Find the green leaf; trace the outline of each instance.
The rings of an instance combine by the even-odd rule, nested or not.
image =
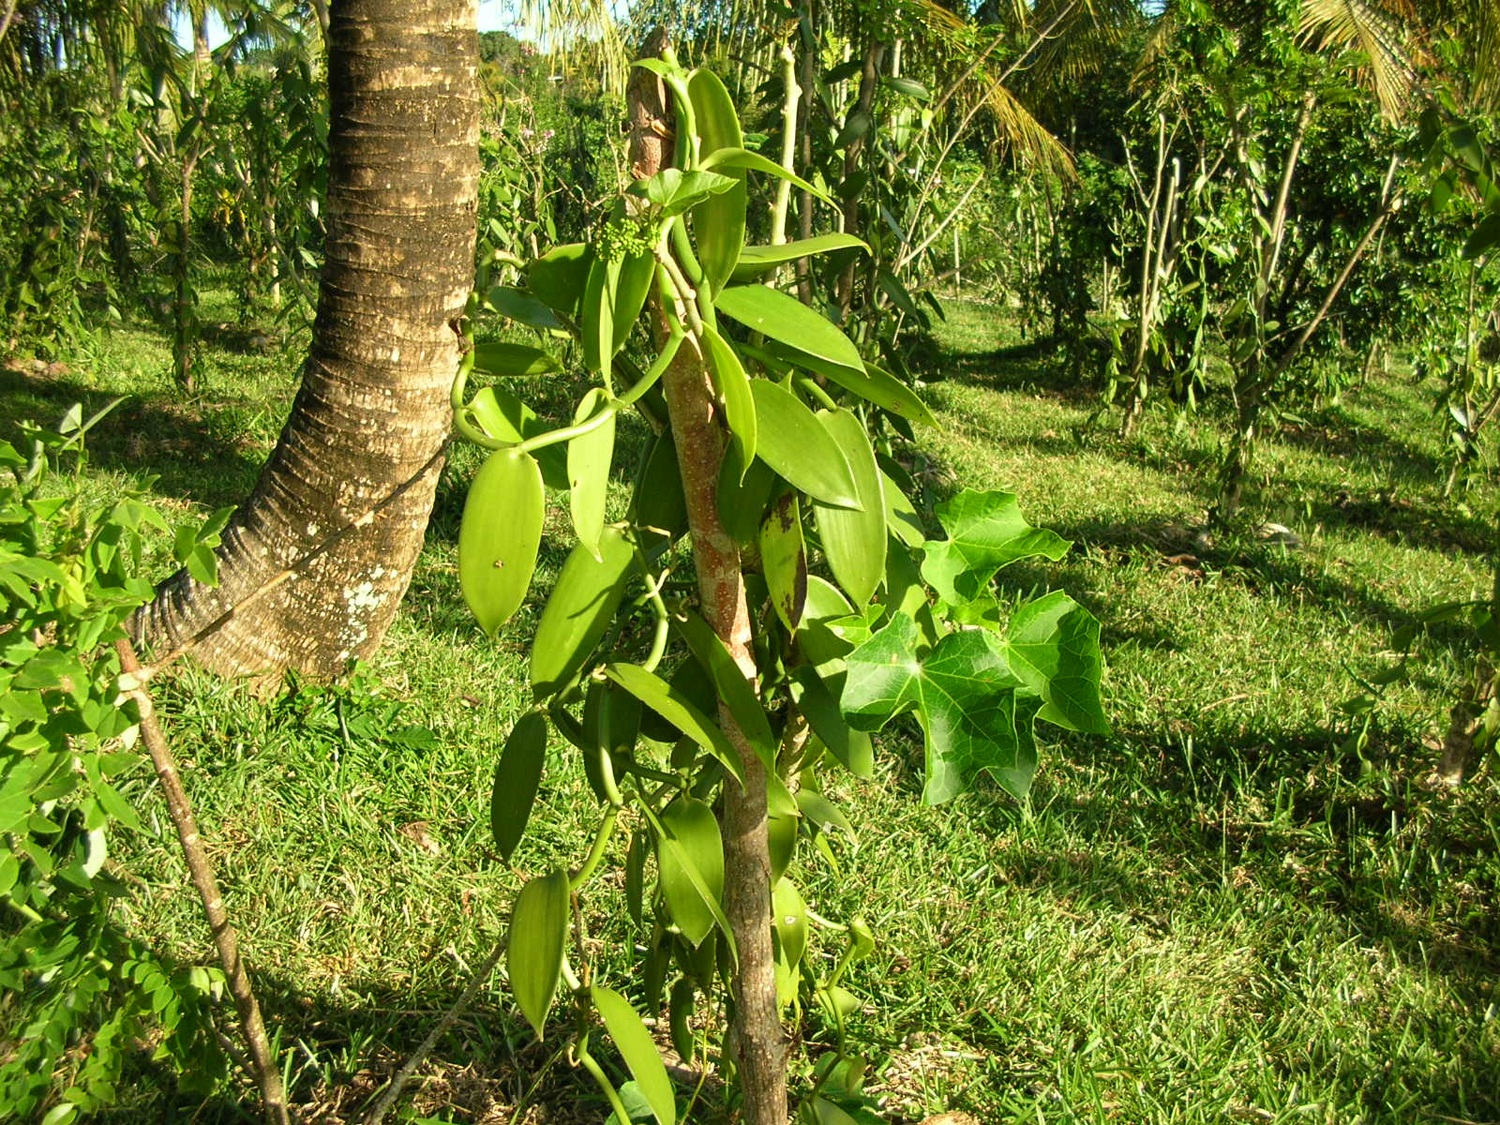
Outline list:
[[[942,541],[927,541],[921,575],[950,605],[971,601],[983,594],[998,569],[1022,559],[1041,556],[1056,562],[1063,558],[1072,545],[1050,530],[1033,528],[1022,516],[1016,495],[1001,491],[978,492],[967,489],[937,507],[937,517],[950,537]]]
[[[758,379],[751,382],[758,421],[758,456],[793,487],[826,504],[842,507],[858,507],[859,493],[848,461],[838,444],[810,410],[792,392],[768,380]]]
[[[484,374],[501,377],[515,377],[540,375],[560,371],[562,366],[555,358],[543,350],[532,346],[505,342],[486,342],[475,345],[474,370]]]
[[[902,543],[911,548],[919,549],[924,546],[926,539],[920,518],[913,503],[895,480],[882,471],[881,481],[890,529]]]
[[[790,183],[801,190],[808,192],[832,206],[836,206],[836,201],[824,191],[762,154],[742,148],[721,148],[703,159],[700,165],[703,169],[723,168],[759,171]]]
[[[746,545],[755,541],[773,491],[782,486],[774,471],[762,460],[755,459],[745,468],[740,444],[733,440],[725,451],[716,492],[716,505],[720,519],[725,529],[739,544]]]
[[[869,131],[873,124],[873,117],[868,111],[857,109],[849,114],[843,127],[832,145],[835,150],[842,150],[862,139]]]
[[[936,418],[911,388],[883,369],[869,362],[858,369],[822,358],[799,349],[794,345],[774,344],[767,350],[772,359],[821,374],[849,391],[891,413],[925,425],[937,426]]]
[[[723,845],[717,821],[708,805],[694,798],[681,796],[672,801],[660,815],[661,833],[658,840],[658,864],[661,887],[670,915],[690,944],[697,948],[717,925],[727,934],[729,929],[719,904],[723,889],[724,871]]]
[[[618,992],[596,985],[591,988],[592,1001],[617,1049],[660,1125],[675,1125],[676,1117],[675,1095],[667,1072],[650,1033],[627,1000]]]
[[[687,171],[669,166],[646,179],[633,182],[627,189],[628,193],[645,199],[659,210],[663,218],[677,215],[714,196],[729,192],[740,184],[735,177],[704,171]]]
[[[796,969],[806,951],[809,925],[807,907],[795,884],[790,879],[782,878],[773,885],[773,922],[783,957],[790,968]]]
[[[780,497],[767,514],[760,527],[759,540],[762,567],[775,612],[789,631],[796,630],[803,615],[809,581],[806,550],[797,496],[788,491]]]
[[[465,600],[486,634],[493,638],[500,625],[510,618],[523,601],[534,569],[541,538],[545,507],[545,493],[539,466],[530,455],[509,450],[492,452],[476,476],[466,498],[459,535],[458,556],[460,586]]]
[[[722,641],[699,615],[689,610],[672,619],[672,623],[686,642],[695,659],[708,671],[714,683],[719,699],[768,768],[774,768],[776,749],[775,740],[763,705],[752,684],[746,677]]]
[[[1024,797],[1036,768],[1036,750],[1032,726],[1043,700],[1017,690],[1026,686],[1011,668],[995,636],[984,630],[963,630],[943,636],[931,650],[919,656],[920,629],[909,615],[897,613],[888,624],[849,654],[841,707],[846,716],[875,731],[902,711],[914,710],[925,734],[926,764],[925,804],[938,804],[962,792],[977,773],[988,772],[1014,797]]]
[[[493,837],[504,861],[509,861],[523,834],[534,804],[544,766],[548,727],[544,715],[530,711],[516,722],[507,738],[494,774],[490,805],[490,823]]]
[[[881,475],[865,426],[858,417],[845,409],[833,412],[819,412],[816,416],[842,452],[852,472],[859,507],[855,509],[830,507],[814,501],[813,507],[824,555],[837,581],[857,608],[868,605],[884,576],[888,537]]]
[[[669,541],[674,541],[686,532],[688,526],[686,504],[675,446],[668,430],[658,437],[652,445],[637,483],[633,498],[631,520],[640,531],[648,529],[664,534]]]
[[[738,753],[720,729],[681,692],[653,673],[637,665],[616,663],[607,666],[605,672],[613,680],[720,761],[732,776],[743,781]]]
[[[551,308],[574,320],[578,319],[593,256],[589,247],[582,243],[573,243],[554,247],[541,257],[530,263],[526,269],[528,284],[531,293]]]
[[[760,285],[726,287],[714,303],[718,312],[797,351],[857,371],[864,371],[864,365],[858,351],[840,329],[817,312],[785,293]]]
[[[840,659],[853,647],[829,628],[828,622],[851,615],[855,612],[842,591],[822,577],[813,575],[808,578],[805,609],[796,633],[797,646],[811,664],[818,666]]]
[[[487,300],[491,307],[503,317],[542,331],[563,329],[563,323],[545,302],[522,290],[507,286],[494,286],[488,291]]]
[[[925,85],[918,81],[904,76],[881,76],[881,83],[897,92],[920,101],[926,102],[931,100],[932,95]]]
[[[857,838],[851,822],[841,810],[824,796],[814,790],[805,788],[797,790],[796,799],[800,813],[805,819],[823,829],[837,828],[843,831],[852,839]]]
[[[1100,627],[1097,619],[1065,593],[1057,591],[1022,605],[1010,618],[1002,650],[1014,673],[1030,691],[1045,700],[1039,717],[1066,729],[1095,734],[1107,734],[1111,731],[1100,700],[1101,659],[1099,644]]]
[[[1500,244],[1500,211],[1494,211],[1481,220],[1464,244],[1462,255],[1467,261],[1479,258]]]
[[[609,476],[613,458],[615,434],[615,415],[611,412],[603,423],[568,442],[567,461],[570,492],[570,511],[575,532],[580,542],[598,559],[602,559],[599,543],[603,532]],[[580,401],[574,420],[576,425],[590,418],[608,401],[604,389],[595,387],[589,390]]]
[[[465,408],[482,431],[496,440],[514,444],[545,433],[549,429],[524,402],[508,390],[497,386],[483,388],[476,393]],[[566,491],[567,483],[565,452],[561,445],[551,445],[538,450],[537,458],[548,487]]]
[[[581,724],[583,737],[582,753],[586,779],[598,799],[605,802],[611,799],[609,788],[605,785],[603,769],[607,754],[613,776],[618,779],[629,764],[640,732],[642,704],[613,681],[591,679],[587,690]]]
[[[581,542],[570,552],[544,608],[531,649],[530,678],[535,696],[541,698],[555,693],[581,669],[612,622],[625,593],[628,575],[634,564],[634,547],[618,528],[606,527],[599,538],[597,557]]]
[[[740,283],[757,281],[779,265],[811,256],[841,249],[859,249],[869,252],[869,245],[853,235],[841,233],[832,233],[807,239],[772,245],[747,246],[743,248],[733,273],[733,281]]]
[[[745,240],[747,192],[743,170],[732,170],[727,178],[733,184],[728,190],[704,201],[692,210],[691,220],[705,284],[711,298],[717,298],[732,274]],[[743,148],[743,137],[735,104],[721,80],[711,71],[695,70],[689,78],[688,89],[698,132],[700,161],[708,161],[719,150]]]
[[[797,705],[813,731],[837,761],[856,776],[867,779],[874,777],[874,758],[872,742],[867,732],[853,728],[843,716],[836,695],[812,667],[803,664],[793,671]],[[842,673],[837,678],[841,690],[844,677]]]
[[[726,419],[732,435],[739,445],[742,481],[756,455],[758,446],[758,429],[756,403],[750,380],[733,348],[713,327],[705,325],[702,337],[707,353],[707,359],[717,388],[724,401]]]
[[[507,970],[512,991],[524,1016],[540,1038],[560,979],[569,920],[569,893],[567,872],[559,868],[544,876],[530,880],[520,891],[512,911],[507,950]]]

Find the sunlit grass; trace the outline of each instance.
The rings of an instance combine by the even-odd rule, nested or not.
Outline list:
[[[1344,750],[1338,709],[1419,607],[1486,588],[1490,486],[1445,502],[1436,423],[1422,392],[1397,378],[1347,393],[1339,409],[1359,434],[1331,415],[1271,435],[1260,452],[1256,516],[1289,526],[1304,545],[1286,550],[1255,535],[1201,535],[1218,437],[1212,425],[1151,413],[1137,441],[1121,445],[1088,390],[1065,386],[1048,356],[1001,351],[1019,343],[994,309],[954,305],[925,394],[943,424],[911,456],[931,502],[962,487],[1015,489],[1030,517],[1076,541],[1066,562],[1003,572],[1006,587],[1064,586],[1102,621],[1112,738],[1046,736],[1045,759],[1031,801],[1018,806],[990,785],[938,809],[920,806],[920,750],[900,735],[882,740],[877,779],[835,785],[860,830],[858,848],[836,840],[837,871],[808,852],[799,875],[813,908],[830,919],[865,914],[880,944],[849,982],[866,1004],[852,1022],[893,1122],[955,1108],[986,1122],[1406,1122],[1500,1119],[1497,782],[1492,772],[1453,795],[1426,788],[1434,733],[1468,656],[1459,633],[1438,634],[1412,681],[1391,690],[1364,760]],[[499,864],[488,835],[489,776],[510,723],[527,704],[525,663],[536,603],[489,644],[458,602],[453,539],[463,482],[478,462],[462,454],[448,472],[435,524],[395,629],[356,689],[303,688],[275,700],[190,672],[161,687],[161,703],[299,1101],[323,1121],[345,1121],[427,1030],[502,932],[511,897],[525,876],[580,857],[594,806],[574,758],[555,745],[534,821],[511,866]],[[291,402],[295,358],[207,353],[197,396],[175,396],[161,337],[138,327],[109,338],[106,363],[62,378],[5,383],[6,418],[127,391],[136,396],[96,438],[98,488],[159,471],[156,493],[184,514],[243,497]],[[521,1121],[598,1121],[606,1115],[592,1090],[560,1065],[530,1094],[546,1063],[497,980],[442,1044],[415,1090],[419,1111],[453,1121],[505,1121],[530,1098]],[[210,947],[159,799],[143,771],[131,784],[149,825],[120,856],[135,889],[122,911],[177,956],[207,961]],[[182,1102],[146,1067],[113,1120],[244,1120],[253,1097],[237,1088],[209,1106]],[[599,972],[632,989],[632,935],[615,878],[606,875],[585,902]],[[800,1076],[828,1033],[809,1016],[793,1064]],[[538,596],[567,549],[561,533],[545,545]]]

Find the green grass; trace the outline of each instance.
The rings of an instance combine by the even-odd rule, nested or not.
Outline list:
[[[1030,517],[1077,542],[1068,561],[1002,572],[1007,589],[1063,586],[1102,619],[1112,738],[1048,735],[1043,768],[1025,806],[986,786],[939,809],[920,806],[920,749],[901,736],[883,739],[877,780],[836,786],[859,827],[859,847],[834,841],[840,869],[804,856],[801,877],[808,900],[825,917],[867,916],[880,944],[849,982],[865,1004],[850,1030],[876,1063],[874,1085],[894,1122],[955,1108],[986,1122],[1406,1122],[1500,1120],[1498,781],[1491,771],[1454,794],[1430,788],[1431,739],[1468,656],[1459,632],[1435,633],[1416,676],[1389,692],[1364,760],[1345,752],[1337,708],[1421,605],[1486,589],[1492,486],[1444,502],[1440,442],[1424,389],[1384,377],[1266,441],[1258,456],[1259,515],[1293,527],[1305,545],[1290,551],[1247,534],[1201,539],[1220,401],[1180,431],[1158,410],[1128,446],[1089,422],[1095,400],[1013,339],[996,309],[954,305],[924,393],[942,421],[913,457],[930,503],[962,486],[1013,488]],[[160,688],[161,703],[299,1102],[317,1121],[347,1121],[451,1001],[499,934],[521,879],[581,855],[594,805],[575,762],[555,746],[541,802],[512,868],[498,862],[487,832],[489,776],[510,723],[526,702],[524,665],[536,604],[487,644],[457,601],[453,541],[463,482],[476,460],[462,456],[445,481],[433,530],[395,629],[358,686],[259,698],[247,687],[188,672]],[[4,374],[3,416],[54,415],[73,397],[135,396],[94,441],[99,488],[157,471],[156,495],[180,513],[243,497],[288,408],[297,364],[283,357],[208,352],[198,395],[184,401],[167,387],[168,357],[158,334],[133,328],[108,338],[93,363],[50,379]],[[419,1111],[458,1121],[599,1121],[605,1114],[593,1090],[524,1031],[499,978],[442,1044],[414,1090]],[[161,803],[143,773],[133,783],[150,829],[127,844],[135,894],[122,908],[167,951],[206,960],[208,941]],[[168,1081],[145,1067],[112,1120],[248,1120],[254,1098],[239,1086],[206,1107],[175,1097]],[[632,940],[616,885],[606,876],[586,903],[600,973],[633,988]],[[561,508],[544,548],[543,585],[567,549]],[[809,1017],[796,1068],[825,1047],[828,1033]]]

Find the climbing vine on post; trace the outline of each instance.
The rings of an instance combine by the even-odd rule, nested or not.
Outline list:
[[[1025,522],[1013,495],[964,491],[937,509],[946,534],[930,541],[906,492],[911,480],[869,433],[882,413],[930,426],[934,418],[909,387],[871,362],[826,318],[764,281],[784,262],[861,243],[837,234],[783,243],[781,209],[771,245],[745,245],[751,175],[819,192],[781,164],[746,148],[728,91],[710,71],[682,69],[669,49],[640,63],[632,104],[634,180],[589,243],[555,247],[524,267],[520,284],[488,286],[472,307],[536,329],[544,346],[559,331],[573,335],[595,380],[564,424],[549,426],[515,394],[509,377],[544,374],[562,366],[542,345],[482,344],[470,350],[452,396],[460,434],[491,451],[467,496],[458,546],[461,590],[482,626],[493,635],[525,599],[540,544],[547,488],[566,490],[576,543],[541,614],[529,668],[536,703],[511,729],[496,770],[491,809],[495,842],[508,860],[520,841],[540,783],[551,729],[576,747],[601,808],[592,846],[575,870],[555,869],[527,881],[514,904],[506,962],[518,1007],[540,1037],[562,993],[572,1011],[571,1054],[596,1078],[619,1123],[646,1114],[673,1125],[681,1107],[636,1005],[668,1012],[674,1049],[689,1062],[708,1053],[694,1016],[729,983],[720,1065],[734,1069],[743,1121],[779,1125],[789,1116],[783,1014],[816,1010],[835,1040],[798,1112],[816,1122],[859,1111],[861,1063],[845,1047],[844,1021],[860,1003],[846,986],[848,968],[875,948],[864,922],[829,923],[809,912],[798,885],[798,855],[853,827],[826,789],[831,774],[874,775],[873,732],[904,711],[914,712],[927,744],[927,801],[948,800],[983,772],[1023,796],[1036,765],[1035,720],[1100,733],[1098,622],[1060,592],[1010,608],[990,586],[998,568],[1026,557],[1062,558],[1068,543]],[[631,1000],[596,979],[573,910],[618,836],[625,840],[625,905],[644,935],[643,994]],[[643,414],[654,432],[635,468],[633,497],[623,520],[609,520],[605,494],[615,458],[615,417],[627,406]],[[601,1023],[631,1076],[619,1086],[591,1047]],[[809,955],[815,926],[844,947],[831,972]],[[638,364],[624,346],[639,319],[649,324],[650,362]],[[476,374],[495,380],[471,391]]]

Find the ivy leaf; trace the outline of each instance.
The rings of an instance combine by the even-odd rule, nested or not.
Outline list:
[[[925,734],[926,769],[923,803],[938,804],[960,794],[976,774],[988,771],[1002,787],[1019,799],[1026,794],[1036,767],[1036,750],[1032,724],[1044,700],[1026,691],[1001,650],[1001,642],[987,631],[965,630],[946,635],[926,653],[919,655],[920,631],[915,621],[906,614],[895,614],[890,622],[849,654],[841,707],[854,724],[878,731],[892,716],[914,710]]]
[[[637,181],[627,189],[632,194],[640,196],[659,208],[662,217],[670,217],[683,212],[713,195],[725,193],[741,185],[738,179],[712,172],[686,171],[676,168],[666,168],[645,180]]]
[[[959,604],[979,598],[999,569],[1015,561],[1040,555],[1057,562],[1063,558],[1072,545],[1050,530],[1034,528],[1022,516],[1016,495],[1001,491],[978,492],[966,489],[937,508],[937,516],[950,538],[926,543],[921,575],[949,604]]]
[[[1105,735],[1111,732],[1100,699],[1100,679],[1102,664],[1099,647],[1099,620],[1063,592],[1058,591],[1022,605],[1011,618],[1002,648],[1013,673],[1045,701],[1038,717],[1069,730]]]

